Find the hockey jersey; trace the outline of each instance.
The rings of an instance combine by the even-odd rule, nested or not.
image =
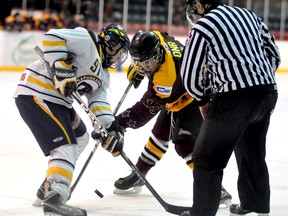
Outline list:
[[[161,47],[164,51],[163,58],[158,70],[148,77],[149,81],[147,90],[139,101],[135,103],[132,107],[127,109],[118,115],[117,118],[119,122],[123,127],[128,128],[138,128],[144,125],[154,117],[165,105],[172,92],[172,87],[176,79],[176,73],[180,70],[183,45],[173,37],[164,32],[154,31],[154,32],[160,39]]]
[[[107,98],[107,92],[110,82],[110,75],[107,69],[102,67],[101,58],[102,53],[101,48],[98,44],[98,39],[93,33],[82,27],[78,27],[74,29],[51,29],[46,33],[42,42],[44,54],[44,59],[39,59],[28,66],[23,73],[16,90],[15,97],[19,95],[32,95],[69,108],[72,108],[73,98],[65,97],[54,88],[53,81],[53,73],[47,69],[47,61],[51,68],[55,61],[66,59],[68,55],[68,53],[73,56],[73,65],[78,68],[76,75],[77,83],[77,89],[80,94],[87,97],[89,107],[99,120],[104,124],[114,120],[110,104]]]

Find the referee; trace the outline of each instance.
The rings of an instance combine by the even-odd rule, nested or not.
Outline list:
[[[238,180],[238,193],[241,204],[232,204],[229,211],[237,216],[252,212],[268,214],[270,210],[270,195],[269,174],[265,160],[266,150],[266,137],[271,115],[277,102],[277,88],[275,78],[275,72],[280,63],[280,54],[273,37],[269,32],[267,26],[252,12],[247,9],[225,5],[219,0],[186,0],[186,11],[190,13],[190,17],[196,16],[200,17],[191,29],[188,41],[185,48],[181,70],[181,76],[186,89],[192,97],[199,101],[200,111],[205,119],[196,142],[192,158],[194,165],[193,205],[190,211],[181,213],[181,216],[214,216],[217,212],[220,196],[223,172],[234,149],[239,173]],[[207,92],[213,92],[212,96]]]

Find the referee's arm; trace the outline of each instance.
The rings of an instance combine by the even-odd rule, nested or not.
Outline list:
[[[278,47],[275,42],[275,40],[274,36],[270,34],[267,26],[262,21],[261,24],[261,35],[263,39],[264,43],[264,48],[266,52],[266,54],[275,72],[279,66],[281,61],[280,54]]]
[[[180,72],[184,86],[189,94],[194,98],[200,102],[204,97],[204,67],[206,63],[207,59],[206,54],[207,45],[207,41],[202,37],[201,37],[199,32],[191,30],[190,39],[188,43],[186,44],[183,56],[183,58]],[[193,50],[197,50],[197,52],[192,52]]]

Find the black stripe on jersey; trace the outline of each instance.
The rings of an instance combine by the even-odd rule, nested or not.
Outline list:
[[[240,25],[243,32],[241,32],[237,27],[236,30],[237,32],[240,37],[241,43],[240,45],[244,46],[245,43],[245,49],[248,49],[250,53],[254,56],[256,56],[259,51],[255,51],[259,48],[257,46],[256,48],[252,42],[253,41],[248,40],[248,41],[243,38],[243,35],[248,35],[256,31],[256,26],[254,25],[252,25],[254,21],[252,20],[248,23],[245,18],[243,14],[239,13],[240,17],[236,16],[234,16],[235,20],[237,20],[239,27]],[[245,67],[248,73],[250,72],[248,61],[245,61]],[[244,83],[248,83],[248,78],[247,78],[243,76],[240,78],[242,78]],[[256,84],[255,79],[250,80],[253,84],[254,85]],[[256,69],[256,65],[251,66],[253,67],[253,71],[257,70]],[[234,12],[228,8],[226,9],[232,13]],[[258,65],[259,63],[258,59],[255,59],[257,63]],[[243,23],[243,19],[244,20],[246,27],[245,29],[245,27]],[[245,56],[241,55],[242,58],[245,59]],[[228,21],[232,21],[231,17]],[[244,74],[242,69],[240,76],[242,73]],[[248,32],[246,29],[246,28],[248,28]],[[255,37],[252,38],[256,39]]]
[[[233,50],[238,51],[242,50],[241,49],[239,42],[236,37],[241,35],[241,34],[237,28],[232,28],[234,29],[227,28],[229,34],[226,34],[225,31],[226,26],[228,26],[232,24],[228,21],[230,20],[224,20],[221,14],[216,13],[216,11],[213,15],[217,16],[217,18],[221,20],[221,22],[226,25],[221,25],[216,21],[214,17],[207,17],[208,20],[216,26],[219,31],[219,33],[214,31],[214,37],[219,39],[220,40],[218,35],[220,32],[221,38],[222,36],[227,47],[221,47],[220,45],[220,48],[227,48],[227,50],[222,49],[220,50],[222,55],[227,59],[229,59],[226,54],[228,50],[228,53],[234,58],[232,59],[237,59],[237,54]],[[228,61],[226,65],[222,64],[222,68],[221,69],[222,71],[226,71],[228,73],[222,73],[225,78],[224,80],[231,80],[230,75],[232,78],[232,80],[237,80],[236,74],[232,73],[228,74],[229,71],[233,71],[235,66],[232,64],[241,64],[241,62],[230,62]],[[232,85],[235,84],[237,89],[241,88],[240,83],[236,83],[230,82],[228,88],[232,90]],[[243,76],[244,74],[242,70],[238,75],[247,82],[246,78]],[[244,58],[245,58],[243,54],[240,52],[240,56]],[[226,11],[222,11],[222,13],[227,15]],[[224,68],[228,66],[228,70]],[[228,19],[232,20],[231,19],[228,15]],[[235,30],[237,34],[239,35],[235,35]],[[223,43],[223,41],[222,41],[217,43]],[[213,54],[216,56],[216,53]],[[239,68],[240,70],[240,67],[236,67]],[[241,37],[240,40],[242,40]],[[236,46],[236,50],[235,49]]]
[[[19,84],[17,85],[31,90],[35,92],[36,92],[41,95],[41,94],[44,95],[51,97],[56,98],[59,100],[61,100],[66,103],[68,104],[72,104],[68,101],[67,101],[64,99],[63,98],[48,94],[38,91],[35,89],[22,84]]]
[[[43,35],[48,36],[50,36],[55,37],[64,41],[67,41],[65,39],[57,35],[55,35],[50,33],[46,33]]]
[[[272,78],[269,75],[269,79],[263,79],[263,77],[267,77],[266,71],[270,71],[267,61],[267,57],[262,54],[264,48],[261,41],[257,41],[258,31],[256,27],[259,23],[257,19],[250,11],[241,9],[236,7],[229,7],[226,6],[220,7],[217,10],[213,11],[204,18],[217,27],[214,29],[207,24],[199,22],[199,24],[206,28],[213,36],[217,43],[223,44],[226,46],[219,46],[219,52],[226,60],[225,64],[223,64],[220,70],[223,80],[216,81],[222,83],[229,80],[229,83],[225,91],[238,89],[261,84],[269,84]],[[213,54],[216,59],[219,54],[215,51]],[[247,35],[250,35],[251,40],[247,40]],[[233,59],[226,57],[230,55]],[[215,64],[214,69],[218,66]],[[253,67],[249,66],[253,64]],[[220,20],[220,25],[218,20]],[[258,67],[257,65],[262,65]]]
[[[247,10],[244,11],[247,13],[243,13],[241,9],[240,11],[239,8],[235,8],[241,18],[241,21],[237,14],[234,17],[238,22],[241,26],[242,30],[244,30],[243,34],[247,35],[252,34],[252,37],[254,41],[248,40],[241,39],[242,45],[246,43],[247,45],[245,48],[250,51],[248,52],[252,55],[250,55],[250,60],[251,58],[252,60],[253,56],[257,56],[259,58],[254,58],[257,64],[258,65],[265,61],[264,56],[258,56],[264,52],[260,51],[264,49],[263,45],[261,45],[261,41],[257,41],[258,37],[257,36],[258,31],[255,25],[259,25],[259,22],[256,17],[254,17],[252,13]],[[263,64],[264,70],[258,74],[251,74],[251,70],[247,67],[247,71],[250,77],[255,77],[252,81],[253,85],[256,85],[256,82],[260,79],[260,75],[264,76],[264,71],[265,71],[269,70],[268,66]],[[243,19],[245,23],[247,29],[249,30],[247,32],[243,23]],[[253,71],[257,70],[255,65],[253,65]],[[229,12],[230,10],[232,14],[233,13],[232,9],[228,8],[227,9]],[[259,44],[259,47],[254,45]],[[265,83],[261,83],[263,84],[267,84],[267,82]],[[250,22],[247,21],[248,18]]]
[[[30,68],[26,68],[26,70],[28,70],[38,75],[39,76],[44,77],[44,78],[49,80],[51,83],[52,84],[53,84],[53,80],[49,77],[42,74],[38,72],[37,72],[34,70]]]
[[[198,49],[198,52],[190,52],[190,54],[186,56],[190,59],[197,59],[199,55],[199,59],[204,59],[206,55],[205,50],[201,48],[207,45],[206,41],[205,40],[204,44],[197,43],[195,47],[199,48]],[[182,80],[191,80],[192,78],[193,73],[190,72],[192,71],[187,72],[188,68],[191,69],[190,67],[190,63],[188,62],[186,62],[186,64],[181,66],[185,68],[184,69],[185,73],[183,75]],[[187,51],[191,50],[191,46],[195,44],[192,43],[196,43],[194,41],[198,42],[200,41],[195,38],[199,36],[199,34],[194,34],[192,38],[191,36],[191,41],[188,47],[185,47],[185,51],[183,52],[189,52]],[[203,92],[204,85],[199,86],[198,83],[198,77],[201,77],[197,74],[195,76],[197,80],[195,83],[195,87],[199,92]],[[204,70],[199,63],[198,65],[197,63],[197,68],[196,70],[198,74],[198,72]],[[192,88],[191,90],[192,85],[188,85],[185,87],[189,90],[188,91],[192,92]],[[197,32],[201,34],[200,30],[199,32],[198,30]],[[190,55],[193,54],[192,56]],[[208,37],[207,39],[209,39]]]
[[[87,30],[93,42],[97,49],[98,53],[100,53],[100,45],[101,44],[97,43],[96,37],[94,32],[90,30]]]

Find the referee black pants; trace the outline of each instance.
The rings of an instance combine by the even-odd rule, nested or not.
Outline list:
[[[238,180],[238,191],[242,209],[244,209],[259,213],[269,213],[270,209],[270,195],[269,174],[265,160],[266,152],[266,136],[270,121],[270,116],[276,105],[278,95],[276,91],[265,91],[252,89],[216,95],[214,99],[209,104],[206,118],[203,123],[197,140],[195,144],[192,160],[195,166],[193,174],[194,178],[193,193],[193,205],[191,211],[191,215],[196,216],[214,216],[218,210],[221,192],[221,187],[223,172],[234,149],[239,173]]]

